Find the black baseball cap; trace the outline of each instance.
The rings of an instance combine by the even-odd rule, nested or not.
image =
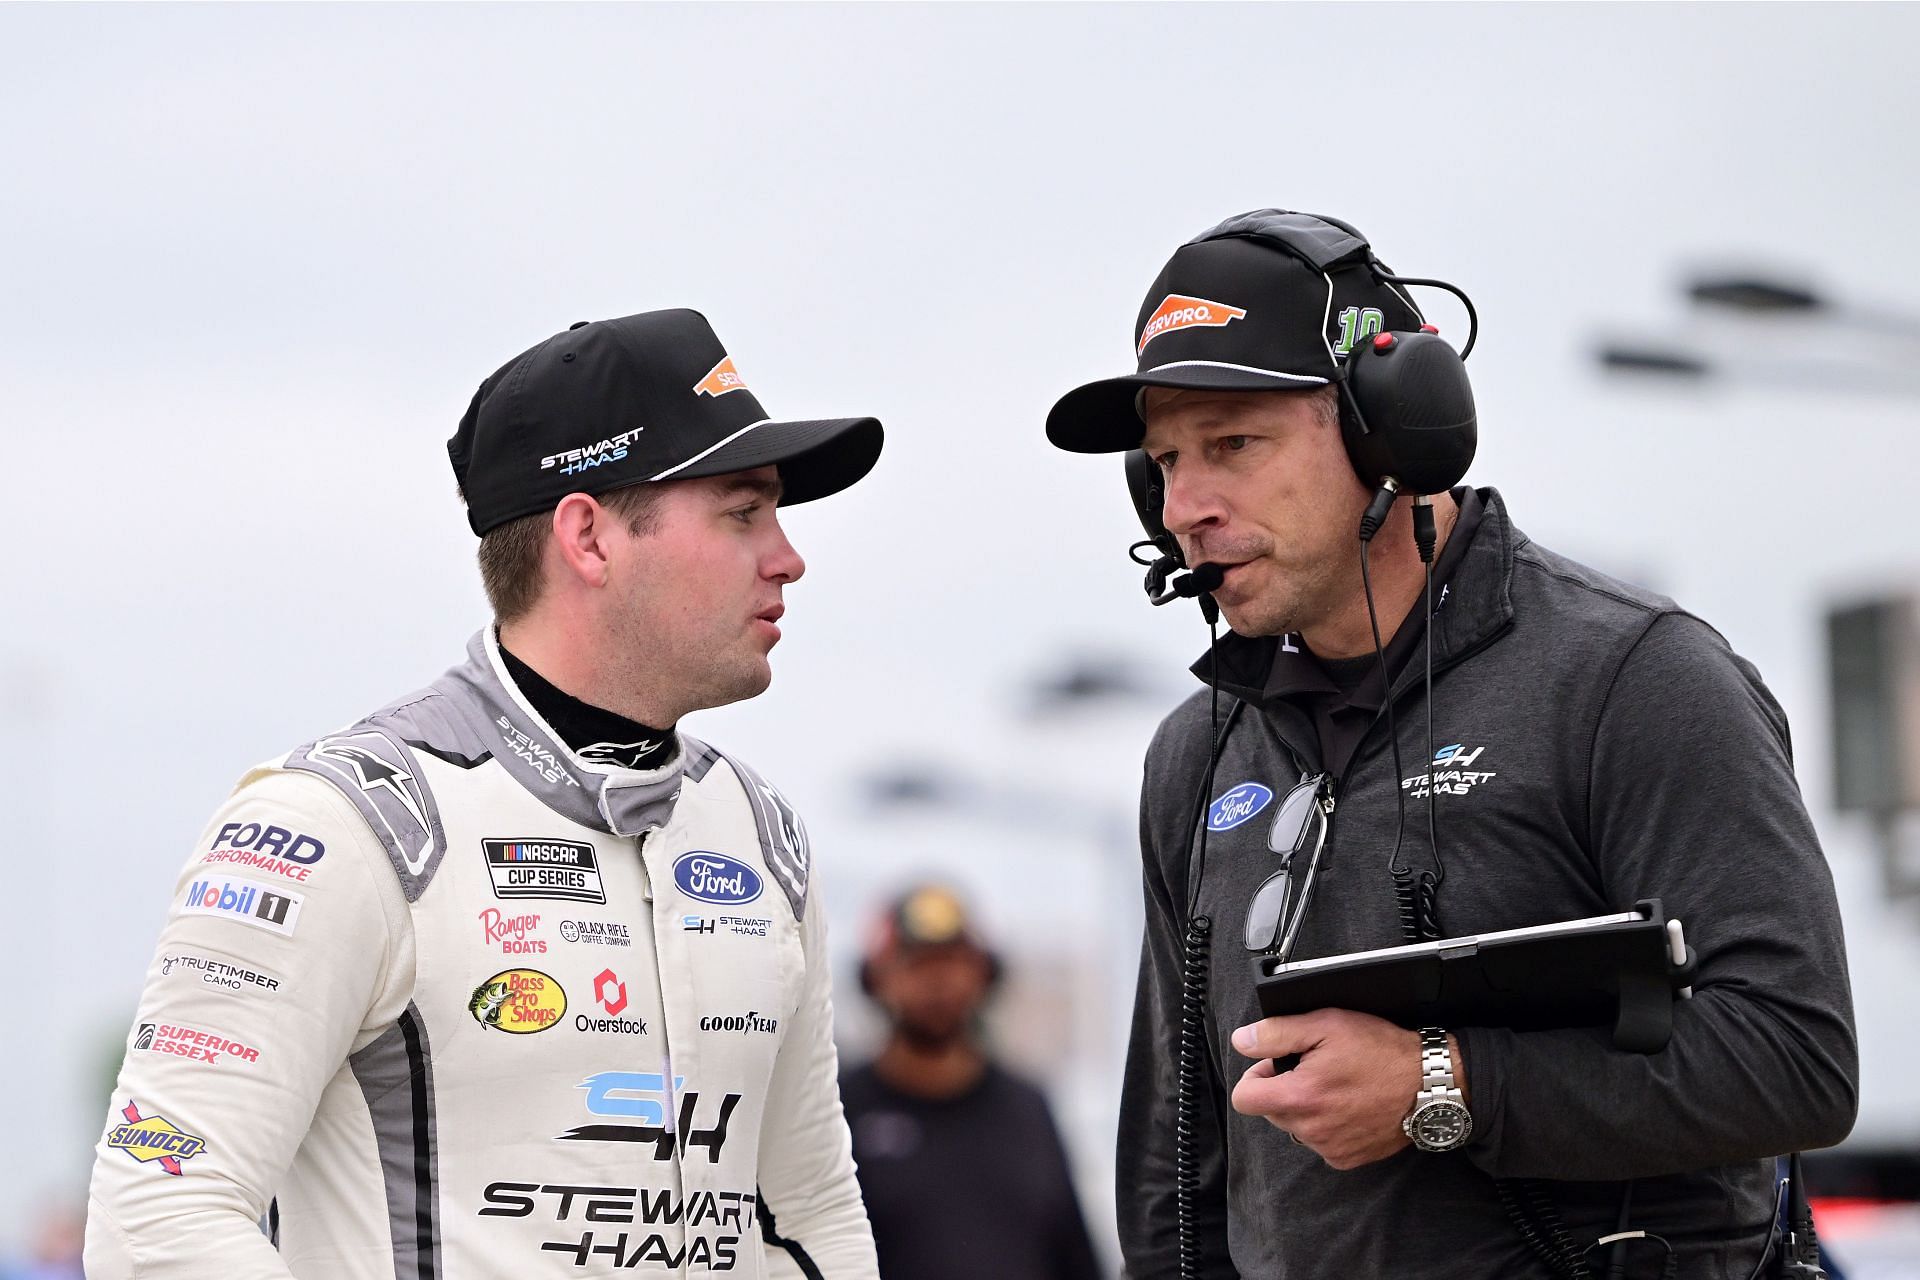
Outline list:
[[[676,308],[575,325],[515,357],[481,384],[447,449],[468,507],[469,523],[477,535],[519,517],[551,509],[570,492],[596,494],[633,484],[722,474],[776,464],[783,480],[782,506],[825,497],[853,484],[871,469],[882,450],[882,426],[874,417],[775,421],[767,414],[700,313]]]
[[[1265,208],[1228,219],[1178,249],[1149,288],[1133,330],[1138,365],[1135,373],[1088,383],[1064,395],[1048,414],[1046,435],[1056,447],[1077,453],[1106,453],[1138,448],[1145,428],[1137,405],[1144,386],[1243,391],[1309,388],[1340,381],[1346,350],[1364,333],[1417,330],[1424,321],[1408,295],[1376,275],[1369,243],[1356,229],[1335,220],[1286,210]]]

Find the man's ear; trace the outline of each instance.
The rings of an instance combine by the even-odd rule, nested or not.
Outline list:
[[[587,494],[574,493],[563,498],[555,508],[552,518],[553,545],[560,569],[582,585],[595,588],[603,587],[608,583],[611,549],[606,540],[616,523],[616,516]]]

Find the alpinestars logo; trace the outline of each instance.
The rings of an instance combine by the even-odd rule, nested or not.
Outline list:
[[[778,840],[790,863],[803,872],[807,869],[809,858],[809,845],[803,824],[798,814],[777,789],[765,783],[759,783],[757,787],[778,817]]]
[[[367,797],[367,805],[405,859],[408,874],[419,875],[431,858],[439,842],[436,835],[437,815],[420,781],[407,767],[403,750],[381,733],[374,732],[320,739],[307,753],[307,759],[329,774],[351,784]]]
[[[1429,781],[1437,794],[1465,795],[1472,789],[1497,776],[1496,772],[1471,769],[1486,749],[1484,745],[1468,749],[1462,744],[1452,744],[1436,751],[1431,772],[1403,779],[1402,788],[1413,798],[1426,797],[1429,789]]]
[[[1169,294],[1142,327],[1136,354],[1140,355],[1151,341],[1163,334],[1187,327],[1222,327],[1234,320],[1246,317],[1247,310],[1208,300],[1179,294]]]
[[[364,747],[341,740],[330,740],[314,750],[313,755],[326,757],[346,763],[352,770],[359,789],[367,793],[382,789],[392,794],[422,828],[429,824],[413,790],[404,784],[418,785],[410,773],[390,763]]]
[[[662,750],[668,740],[655,738],[644,738],[630,743],[598,742],[577,749],[576,754],[581,760],[628,769],[639,770],[655,767],[664,761],[668,753]]]

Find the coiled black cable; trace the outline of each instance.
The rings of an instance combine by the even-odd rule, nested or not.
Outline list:
[[[1432,872],[1423,870],[1417,874],[1417,923],[1423,940],[1436,940],[1442,936],[1437,914],[1437,878]]]
[[[1494,1183],[1497,1195],[1512,1222],[1528,1247],[1549,1266],[1555,1275],[1570,1280],[1591,1280],[1591,1273],[1541,1184],[1534,1180],[1498,1179]]]
[[[1411,867],[1391,867],[1390,872],[1393,883],[1394,902],[1403,937],[1408,944],[1425,940],[1421,933],[1414,875]]]
[[[1196,1113],[1207,1058],[1206,993],[1209,966],[1211,918],[1203,915],[1190,918],[1185,936],[1180,1009],[1176,1135],[1176,1212],[1179,1274],[1182,1280],[1199,1280],[1201,1240],[1196,1206],[1200,1180]]]
[[[1391,871],[1395,904],[1403,936],[1409,944],[1435,940],[1441,937],[1437,914],[1437,879],[1431,871],[1424,870],[1416,871],[1410,867],[1392,867]]]
[[[1200,1185],[1197,1110],[1207,1059],[1206,997],[1210,955],[1211,917],[1194,914],[1206,854],[1208,798],[1212,795],[1219,755],[1243,703],[1236,702],[1221,725],[1219,703],[1217,610],[1204,610],[1209,623],[1210,747],[1208,766],[1188,826],[1188,864],[1185,868],[1187,929],[1184,938],[1177,1077],[1175,1171],[1177,1260],[1180,1280],[1199,1280],[1201,1245],[1196,1203]],[[1198,852],[1194,849],[1196,827]]]

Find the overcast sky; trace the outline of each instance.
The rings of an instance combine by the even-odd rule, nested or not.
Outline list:
[[[0,762],[14,847],[14,1033],[1,1070],[18,1186],[83,1179],[107,1071],[189,841],[241,769],[432,679],[486,618],[442,445],[484,374],[568,322],[678,305],[702,309],[775,416],[880,415],[889,445],[866,483],[786,519],[811,569],[790,600],[771,693],[693,725],[783,783],[810,818],[847,941],[864,900],[919,865],[958,866],[1017,950],[1064,910],[1070,938],[1112,941],[1137,873],[1106,833],[1126,827],[1141,748],[1205,636],[1191,609],[1148,611],[1123,550],[1135,535],[1116,462],[1053,453],[1040,433],[1052,399],[1078,381],[1131,368],[1129,330],[1143,290],[1176,245],[1229,213],[1276,204],[1354,220],[1398,271],[1451,278],[1473,293],[1484,327],[1471,363],[1483,444],[1470,481],[1501,486],[1519,526],[1554,548],[1659,586],[1719,626],[1760,668],[1794,720],[1802,777],[1844,893],[1867,1066],[1861,1135],[1920,1140],[1910,996],[1891,979],[1920,965],[1914,909],[1882,905],[1862,831],[1830,811],[1821,611],[1829,601],[1920,578],[1920,536],[1904,503],[1920,400],[1792,375],[1834,339],[1694,315],[1677,288],[1696,264],[1762,263],[1866,306],[1916,309],[1914,6],[465,7],[0,6],[0,472],[13,529],[0,560]],[[1150,698],[1078,726],[1021,717],[1033,678],[1088,650],[1132,659],[1157,682]],[[999,808],[910,829],[865,811],[856,779],[906,758],[995,783]],[[1684,392],[1603,379],[1591,356],[1599,334],[1683,333],[1755,376]],[[1110,1065],[1074,1077],[1077,1135],[1111,1124]],[[1429,312],[1456,338],[1461,315],[1442,297]],[[0,1243],[32,1205],[0,1208]],[[1843,354],[1902,357],[1852,337]]]

